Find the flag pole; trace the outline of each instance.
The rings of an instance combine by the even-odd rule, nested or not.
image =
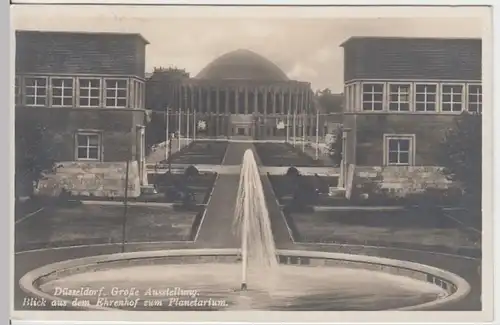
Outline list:
[[[318,153],[319,147],[319,110],[320,109],[316,108],[316,160],[320,159],[319,158],[319,151]]]
[[[179,106],[178,117],[178,123],[179,127],[178,130],[178,151],[182,150],[181,149],[181,121],[182,123],[181,114],[181,110]]]
[[[286,143],[289,143],[289,120],[290,110],[288,107],[286,118]]]
[[[193,110],[193,141],[195,141],[196,137],[196,132],[197,128],[196,121],[196,111],[194,107]]]
[[[189,131],[190,133],[190,115],[189,108],[186,108],[186,138],[187,140],[186,145],[188,145],[190,140]]]
[[[305,152],[305,144],[306,138],[305,125],[306,121],[307,105],[306,94],[302,93],[302,151]]]
[[[166,144],[165,151],[165,159],[168,160],[168,152],[167,148],[169,144],[170,140],[169,123],[169,111],[170,109],[167,105],[166,110],[166,141],[165,146]]]

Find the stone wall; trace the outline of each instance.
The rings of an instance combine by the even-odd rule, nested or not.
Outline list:
[[[384,139],[384,134],[401,135],[415,135],[415,165],[422,166],[437,166],[441,163],[438,158],[442,148],[441,144],[447,130],[455,126],[456,115],[416,114],[372,114],[361,113],[357,114],[345,115],[350,116],[349,123],[346,123],[346,127],[355,128],[350,133],[356,133],[350,135],[349,149],[352,150],[353,144],[355,149],[354,157],[350,157],[349,163],[354,163],[358,166],[382,166],[384,163],[383,155]]]
[[[64,188],[73,195],[82,196],[111,197],[125,197],[126,162],[59,162],[54,172],[43,177],[39,182],[35,192],[39,195],[50,196],[58,196]],[[140,195],[140,179],[137,161],[132,161],[129,166],[128,196],[132,197],[136,197]]]
[[[103,33],[89,33],[22,31],[16,31],[16,73],[63,74],[86,74],[109,75],[107,74],[144,76],[146,42],[139,34]]]
[[[145,112],[141,110],[121,109],[74,109],[50,107],[28,107],[18,106],[15,113],[16,125],[16,138],[28,137],[32,129],[38,124],[45,129],[41,135],[44,140],[43,144],[46,149],[47,155],[55,161],[70,161],[75,159],[75,134],[80,131],[88,130],[101,134],[102,144],[101,152],[103,162],[125,161],[131,157],[135,157],[138,153],[136,146],[137,140],[137,130],[136,125],[145,125]]]
[[[359,192],[365,190],[369,189],[373,191],[379,190],[396,197],[403,197],[409,194],[421,193],[430,188],[444,190],[459,185],[447,179],[442,172],[442,168],[434,166],[390,166],[386,167],[370,166],[356,166],[353,181],[353,188]]]

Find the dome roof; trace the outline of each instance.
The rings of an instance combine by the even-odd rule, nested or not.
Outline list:
[[[285,73],[276,65],[267,59],[256,53],[249,50],[240,49],[222,55],[207,65],[204,69],[200,71],[196,77],[198,79],[223,80],[232,80],[236,79],[270,81],[285,81],[289,80]]]

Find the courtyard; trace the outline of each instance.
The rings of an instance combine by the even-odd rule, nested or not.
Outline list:
[[[127,209],[126,218],[124,206],[119,202],[79,202],[66,206],[48,206],[28,217],[19,215],[16,227],[15,247],[21,267],[15,271],[20,276],[42,260],[34,257],[32,262],[26,257],[40,250],[54,261],[74,258],[76,249],[85,249],[87,254],[101,254],[105,252],[116,252],[125,238],[127,251],[151,249],[151,245],[156,245],[154,249],[167,249],[181,243],[183,248],[221,248],[238,247],[239,241],[233,234],[232,227],[239,175],[198,174],[188,185],[201,193],[199,201],[189,207],[176,204],[133,202]],[[292,199],[290,176],[262,175],[261,179],[276,247],[280,249],[302,249],[326,251],[339,251],[355,249],[357,253],[386,257],[415,260],[449,269],[466,278],[476,287],[478,283],[476,264],[480,262],[481,235],[477,229],[462,225],[459,221],[468,219],[461,211],[448,211],[452,218],[427,211],[409,210],[388,211],[364,210],[321,210],[315,205],[304,211],[282,211]],[[245,150],[255,148],[252,143],[228,143],[222,165],[236,165],[240,163]],[[313,189],[320,189],[323,193],[329,186],[336,186],[338,178],[322,176],[300,176],[303,182]],[[161,184],[161,175],[150,175],[151,180]],[[254,149],[258,163],[265,159]],[[174,182],[182,182],[184,175],[178,174]],[[445,260],[450,258],[454,259],[449,265]],[[167,188],[175,179],[170,179]],[[193,161],[186,158],[188,165]],[[447,254],[436,258],[437,254]]]

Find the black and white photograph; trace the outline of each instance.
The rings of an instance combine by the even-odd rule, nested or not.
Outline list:
[[[488,8],[362,7],[294,7],[194,6],[18,5],[12,7],[12,107],[15,117],[15,209],[13,225],[13,315],[57,315],[65,311],[77,316],[114,314],[126,320],[144,312],[167,321],[180,312],[208,322],[213,315],[232,315],[232,320],[252,320],[237,315],[276,312],[288,319],[338,321],[337,312],[380,320],[393,311],[421,312],[418,320],[487,320],[492,317],[492,221],[490,184],[492,175],[490,121],[492,114],[491,63],[492,58],[491,19]],[[413,313],[395,313],[408,321]]]

